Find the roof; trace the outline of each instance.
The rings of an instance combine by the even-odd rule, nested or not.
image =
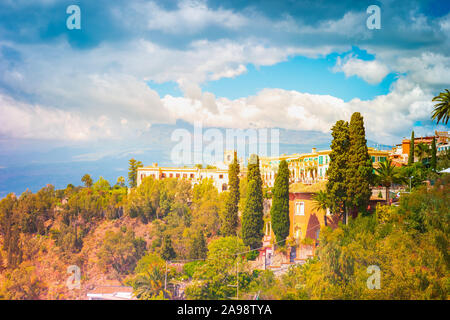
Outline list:
[[[131,293],[133,292],[133,288],[129,286],[98,286],[93,289],[88,291],[88,294],[109,294],[120,293]]]
[[[297,183],[291,184],[289,188],[289,192],[294,193],[316,193],[320,191],[325,191],[326,189],[326,181],[322,181],[314,184],[308,185],[301,183]]]

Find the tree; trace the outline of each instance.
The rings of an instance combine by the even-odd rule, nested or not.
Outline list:
[[[125,178],[123,176],[119,176],[121,177],[118,177],[116,184],[121,187],[125,187]]]
[[[420,161],[422,161],[429,155],[430,151],[428,144],[422,143],[423,142],[419,143],[415,147],[415,152],[414,150],[415,156],[417,156],[418,157]]]
[[[414,148],[415,144],[414,131],[412,131],[410,142],[410,147],[408,159],[408,166],[411,166],[414,162],[414,157],[415,153]]]
[[[332,135],[333,139],[331,144],[330,163],[329,168],[327,172],[328,176],[328,180],[326,186],[327,193],[330,201],[330,207],[332,214],[343,215],[346,223],[346,215],[345,217],[346,210],[347,192],[346,177],[348,165],[349,135],[349,128],[348,123],[340,119],[332,128]]]
[[[90,175],[89,174],[85,174],[82,178],[81,181],[84,183],[85,187],[89,188],[92,187],[93,181]]]
[[[185,290],[188,299],[228,299],[236,294],[236,288],[231,287],[236,284],[236,266],[238,266],[239,276],[239,290],[245,289],[246,282],[243,279],[246,274],[244,270],[246,270],[242,257],[238,253],[247,251],[248,247],[244,246],[242,240],[236,237],[221,237],[210,242],[208,246],[208,255],[206,261],[195,270],[192,283]]]
[[[166,274],[166,264],[164,260],[155,253],[150,253],[140,258],[134,271],[136,276],[128,280],[128,282],[133,288],[133,294],[140,300],[148,300],[163,299],[169,296],[169,292],[164,289],[165,282],[170,281],[174,275],[172,268],[168,269]]]
[[[326,192],[322,190],[319,190],[313,197],[314,205],[314,209],[320,211],[324,211],[324,222],[326,226],[327,224],[327,220],[326,213],[327,211],[330,207],[330,202],[328,196]]]
[[[164,260],[169,261],[175,258],[176,256],[176,254],[172,246],[172,244],[170,236],[164,236],[163,239],[161,249],[161,256]]]
[[[106,191],[111,189],[110,183],[107,180],[100,176],[97,182],[94,183],[93,188],[95,190],[99,191],[101,190]]]
[[[289,207],[289,171],[287,162],[283,160],[279,163],[278,173],[275,180],[273,191],[272,200],[272,205],[270,213],[271,217],[272,230],[273,230],[278,244],[279,242],[281,246],[284,246],[285,240],[289,235],[290,226]]]
[[[120,231],[116,232],[111,231],[107,231],[104,238],[100,249],[98,253],[99,263],[103,268],[107,270],[111,268],[117,273],[117,276],[127,274],[135,268],[137,262],[145,254],[145,241],[141,238],[135,238],[134,232],[130,230],[124,232]]]
[[[129,171],[128,176],[129,184],[130,188],[135,188],[137,185],[137,172],[138,168],[143,167],[143,165],[141,161],[138,161],[133,158],[129,160]]]
[[[229,191],[228,195],[226,199],[224,213],[222,217],[221,233],[226,236],[236,235],[238,224],[238,215],[240,195],[239,188],[240,181],[239,176],[240,169],[239,164],[237,158],[237,154],[235,150],[234,154],[234,158],[233,162],[229,166],[228,174],[229,180]]]
[[[447,89],[445,89],[445,92],[441,92],[438,96],[436,96],[431,100],[437,102],[439,102],[435,104],[434,109],[432,113],[432,118],[433,120],[437,120],[437,125],[441,121],[447,125],[450,115],[450,91]]]
[[[42,294],[47,290],[46,285],[40,278],[36,271],[36,267],[30,262],[24,262],[17,268],[9,270],[0,284],[0,300],[36,300],[40,299]]]
[[[248,170],[248,179],[247,194],[245,206],[242,216],[242,238],[245,245],[249,245],[253,249],[260,247],[263,235],[263,228],[264,224],[263,217],[263,205],[262,182],[259,166],[259,159],[257,156],[253,156],[249,161]]]
[[[437,154],[436,143],[436,139],[437,138],[433,137],[431,148],[431,159],[430,166],[433,171],[436,171],[437,167]]]
[[[389,189],[392,185],[394,183],[401,182],[402,180],[401,176],[400,171],[398,168],[393,165],[390,159],[386,159],[388,160],[385,162],[380,162],[379,167],[375,169],[375,170],[377,174],[377,179],[386,189],[386,204],[389,204]]]
[[[373,168],[370,156],[369,157],[367,146],[367,141],[365,137],[365,131],[363,118],[359,112],[356,112],[352,115],[349,127],[349,138],[348,161],[348,168],[346,173],[347,195],[347,199],[348,205],[360,212],[366,210],[371,196],[371,190],[370,186],[372,181],[372,174]]]
[[[189,258],[192,259],[205,259],[207,255],[207,250],[206,241],[203,233],[200,229],[193,238],[191,244],[191,246],[189,254]]]
[[[21,263],[22,257],[22,253],[20,237],[19,213],[16,209],[18,204],[18,200],[14,194],[10,193],[0,201],[0,234],[3,239],[3,249],[6,253],[7,265],[10,267],[14,267]],[[0,263],[2,263],[1,259]]]

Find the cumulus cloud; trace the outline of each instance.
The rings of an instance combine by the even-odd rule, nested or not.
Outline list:
[[[113,138],[113,132],[108,119],[105,115],[97,118],[88,118],[78,113],[65,111],[38,105],[31,105],[17,101],[6,96],[0,94],[0,136],[9,138],[30,139],[83,141],[101,138]]]
[[[220,8],[214,11],[208,7],[205,1],[193,0],[183,0],[179,2],[176,10],[166,10],[162,8],[154,2],[142,5],[148,14],[147,28],[150,30],[157,30],[172,34],[183,34],[183,35],[195,33],[207,27],[216,26],[232,29],[238,29],[250,22],[246,17],[241,14],[233,12],[232,10],[227,10]]]
[[[335,72],[344,72],[347,77],[353,76],[355,75],[363,79],[367,82],[371,84],[376,84],[382,81],[386,76],[389,72],[388,67],[381,63],[375,60],[366,61],[366,60],[359,59],[352,55],[349,55],[342,59],[339,57],[337,58],[337,62],[333,70]]]
[[[174,123],[178,118],[190,122],[200,120],[209,126],[241,128],[252,127],[279,127],[291,129],[327,131],[337,119],[348,119],[352,111],[361,111],[366,117],[368,134],[385,142],[392,142],[394,135],[409,131],[416,121],[429,118],[433,90],[449,83],[450,67],[448,44],[449,15],[441,17],[434,22],[417,12],[405,10],[407,19],[398,16],[391,27],[387,17],[383,16],[383,31],[376,36],[365,27],[365,10],[340,10],[336,13],[324,13],[322,8],[318,8],[317,17],[303,17],[289,13],[271,16],[254,9],[239,10],[222,6],[212,6],[203,1],[182,1],[173,6],[140,1],[123,2],[123,8],[106,6],[104,12],[112,30],[107,37],[93,28],[89,36],[102,40],[80,51],[65,30],[52,40],[21,37],[17,42],[0,22],[1,47],[9,50],[0,50],[0,108],[1,134],[6,137],[80,140],[99,137],[135,136],[155,123]],[[390,93],[365,101],[357,99],[347,102],[336,97],[279,89],[265,89],[253,96],[230,100],[201,90],[201,83],[235,77],[247,72],[247,65],[263,66],[275,64],[297,55],[312,57],[347,51],[356,41],[371,54],[376,53],[376,60],[366,61],[351,55],[337,61],[334,71],[357,76],[372,84],[378,84],[390,71],[405,74],[392,87]],[[162,98],[145,83],[150,80],[159,83],[170,81],[177,82],[185,97],[166,96]],[[37,37],[49,27],[44,20],[38,24],[31,36]],[[418,40],[414,43],[410,35],[411,20]],[[48,1],[45,10],[52,13],[52,1]],[[9,23],[18,30],[24,30],[13,20]],[[387,3],[384,12],[388,16],[391,3]]]

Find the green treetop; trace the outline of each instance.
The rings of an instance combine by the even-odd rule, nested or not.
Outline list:
[[[165,236],[163,239],[161,249],[161,256],[164,260],[168,261],[174,259],[176,256],[176,254],[173,248],[170,236]]]
[[[344,215],[347,193],[346,177],[348,162],[349,136],[349,128],[348,123],[340,119],[332,128],[332,135],[333,139],[331,144],[330,163],[327,173],[328,177],[326,188],[330,203],[330,207],[332,214]]]
[[[191,259],[205,259],[207,255],[207,250],[206,241],[203,232],[199,229],[192,239],[189,255],[190,260]]]
[[[143,167],[143,165],[141,161],[138,161],[133,158],[129,160],[129,171],[128,176],[129,184],[130,188],[133,188],[137,186],[137,170],[139,167]]]
[[[222,217],[222,222],[221,231],[224,236],[236,235],[238,224],[238,209],[240,197],[239,186],[240,182],[239,177],[240,168],[237,159],[237,154],[238,153],[234,152],[234,158],[233,162],[229,166],[229,193],[226,199],[224,213]]]
[[[248,181],[246,202],[242,217],[242,238],[245,245],[249,245],[253,249],[259,247],[263,236],[263,228],[264,224],[263,217],[263,205],[262,182],[259,167],[259,159],[257,156],[250,159],[248,167]]]
[[[89,188],[92,187],[93,183],[93,181],[90,175],[88,174],[86,174],[82,177],[81,181],[84,183],[85,187]]]
[[[277,242],[283,241],[279,244],[284,246],[285,240],[289,235],[290,224],[289,213],[289,171],[287,162],[284,160],[282,160],[279,165],[278,172],[275,181],[272,198],[273,200],[270,214],[271,216],[272,229],[273,229]]]
[[[370,185],[372,181],[372,173],[373,169],[371,160],[368,151],[363,118],[359,112],[356,112],[352,115],[349,127],[349,139],[348,162],[348,167],[346,176],[347,192],[347,198],[349,206],[360,211],[366,210],[370,199],[371,191]]]

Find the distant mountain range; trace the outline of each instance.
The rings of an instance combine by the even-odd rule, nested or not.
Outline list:
[[[87,172],[96,180],[101,176],[115,184],[119,175],[127,178],[128,166],[128,160],[133,157],[142,161],[144,165],[150,165],[155,162],[163,166],[174,166],[170,158],[171,150],[178,142],[171,141],[171,135],[174,129],[184,128],[192,132],[192,126],[185,123],[178,123],[173,125],[154,125],[146,132],[141,134],[134,140],[122,140],[114,143],[101,141],[95,143],[52,147],[50,143],[38,143],[31,141],[23,141],[28,147],[26,152],[17,152],[13,147],[0,144],[0,199],[12,191],[19,195],[28,188],[34,192],[48,184],[53,184],[57,188],[64,188],[70,183],[77,185],[81,184],[81,177]],[[313,147],[321,150],[330,148],[331,137],[329,133],[325,133],[313,131],[300,131],[280,129],[280,135],[279,154],[303,153],[310,152]],[[368,141],[368,146],[380,149],[390,149],[391,146],[380,144],[374,141]]]

